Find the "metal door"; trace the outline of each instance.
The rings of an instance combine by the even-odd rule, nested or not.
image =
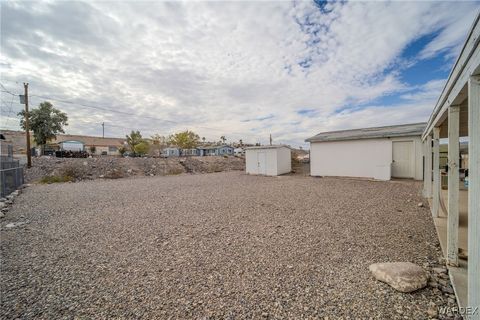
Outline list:
[[[393,152],[392,177],[403,178],[413,178],[414,176],[413,171],[414,173],[414,158],[413,141],[394,141],[392,146]]]

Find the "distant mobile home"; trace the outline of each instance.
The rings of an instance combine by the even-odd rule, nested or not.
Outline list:
[[[321,133],[305,140],[311,144],[310,151],[311,176],[338,176],[371,178],[379,180],[389,180],[393,178],[410,178],[418,180],[423,180],[423,151],[421,135],[427,123],[410,124],[328,132]]]
[[[253,174],[275,176],[291,172],[291,150],[289,147],[282,145],[271,145],[267,146],[262,146],[250,147],[245,149],[246,169],[246,174]]]
[[[167,147],[162,150],[161,156],[164,157],[176,157],[180,156],[180,150],[179,148],[171,147]]]
[[[82,141],[72,140],[66,140],[58,143],[60,147],[60,150],[77,152],[82,151],[84,151],[84,144]]]
[[[199,147],[197,148],[198,152],[197,155],[202,156],[214,156],[233,155],[234,153],[234,148],[230,146],[226,145],[221,145],[223,146],[207,146]]]

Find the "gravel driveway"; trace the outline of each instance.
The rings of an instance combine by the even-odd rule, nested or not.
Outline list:
[[[416,205],[422,201],[419,182],[383,182],[290,176],[270,177],[247,176],[239,171],[209,174],[129,179],[31,186],[24,190],[1,223],[1,309],[3,318],[77,319],[98,318],[141,319],[266,318],[337,318],[425,319],[428,303],[439,299],[430,287],[410,294],[398,293],[385,284],[375,281],[367,269],[372,262],[409,261],[422,265],[436,260],[439,254],[438,243],[428,209]],[[6,223],[27,220],[29,224],[6,230]]]

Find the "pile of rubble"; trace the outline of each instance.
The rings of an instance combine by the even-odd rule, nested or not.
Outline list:
[[[423,267],[429,272],[430,278],[427,285],[431,288],[437,300],[429,302],[428,315],[433,318],[437,317],[440,319],[463,319],[459,314],[454,314],[452,310],[458,307],[454,291],[450,281],[447,268],[445,266],[445,260],[441,257],[438,264],[428,264]],[[438,312],[443,309],[449,311],[444,314]]]
[[[10,194],[5,197],[0,198],[0,218],[4,218],[6,214],[10,209],[13,204],[16,197],[21,193],[23,187],[24,188],[30,186],[30,184],[24,184],[20,189],[15,190]],[[6,226],[7,228],[12,227],[10,223],[10,227],[9,225]]]
[[[70,181],[91,180],[101,178],[108,178],[112,179],[136,176],[158,176],[173,175],[185,173],[206,173],[239,170],[244,170],[245,163],[243,158],[235,157],[199,157],[177,158],[131,158],[109,157],[98,157],[82,159],[70,158],[45,157],[34,158],[32,164],[32,168],[26,170],[25,182],[39,181],[46,178],[58,177],[60,181]]]

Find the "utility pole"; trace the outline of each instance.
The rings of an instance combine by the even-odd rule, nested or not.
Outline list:
[[[105,125],[103,121],[102,123],[102,138],[104,138],[104,125]]]
[[[29,127],[29,123],[28,94],[28,83],[24,83],[24,89],[25,109],[25,124],[26,136],[27,156],[27,167],[31,169],[31,152]]]
[[[272,137],[270,133],[270,145],[272,145]]]

